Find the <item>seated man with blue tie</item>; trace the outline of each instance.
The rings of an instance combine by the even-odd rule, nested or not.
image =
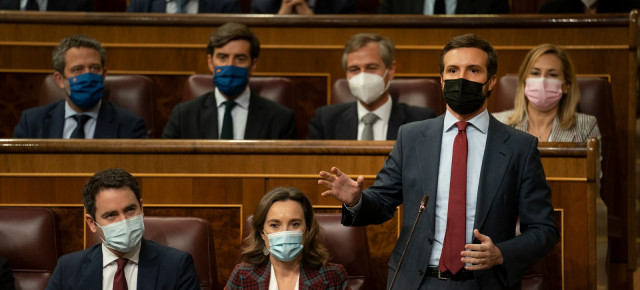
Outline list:
[[[125,12],[145,12],[162,13],[175,14],[186,13],[190,14],[203,13],[240,13],[242,12],[239,5],[239,1],[233,0],[131,0]]]
[[[296,124],[293,112],[285,106],[254,94],[249,87],[249,78],[256,66],[260,50],[259,41],[246,25],[238,23],[226,23],[214,31],[210,37],[207,49],[207,63],[210,70],[213,74],[214,91],[210,92],[191,100],[179,104],[174,107],[168,122],[163,131],[162,138],[177,139],[297,139]]]
[[[349,84],[350,91],[359,100],[351,103],[329,105],[317,109],[314,117],[309,126],[308,139],[368,140],[395,140],[400,126],[407,123],[435,117],[435,113],[429,109],[406,105],[392,100],[389,94],[389,83],[394,77],[396,66],[394,55],[394,44],[390,39],[376,34],[366,33],[353,35],[346,43],[343,52],[342,62]]]
[[[53,52],[54,78],[59,88],[66,92],[66,99],[51,104],[30,109],[23,111],[21,118],[14,130],[14,138],[77,138],[86,139],[109,138],[144,138],[146,134],[145,123],[142,118],[120,108],[102,98],[104,94],[104,78],[106,74],[105,63],[106,51],[97,40],[84,35],[72,35],[62,40]]]
[[[82,200],[86,211],[85,220],[90,231],[100,236],[102,242],[84,250],[71,253],[60,257],[46,289],[50,290],[59,289],[85,289],[122,290],[161,289],[200,290],[201,286],[192,257],[189,253],[159,244],[143,238],[145,229],[143,221],[143,210],[139,185],[135,178],[123,169],[111,168],[97,173],[89,180],[82,190]]]

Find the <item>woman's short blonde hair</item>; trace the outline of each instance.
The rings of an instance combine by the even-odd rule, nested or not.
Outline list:
[[[250,235],[245,238],[243,242],[244,246],[241,255],[243,262],[254,265],[259,265],[268,261],[269,256],[264,255],[263,250],[266,246],[261,234],[263,231],[268,211],[275,202],[289,200],[295,201],[299,203],[303,210],[306,227],[303,237],[303,241],[302,264],[316,268],[326,265],[329,258],[329,254],[326,248],[320,243],[319,238],[320,228],[314,215],[311,202],[307,196],[297,188],[292,188],[277,187],[266,194],[260,201],[253,215],[251,223],[252,228]]]
[[[514,112],[507,120],[507,125],[515,125],[519,124],[527,113],[527,109],[528,101],[524,94],[525,88],[525,82],[535,62],[543,55],[550,54],[554,55],[560,59],[563,67],[562,71],[565,81],[564,86],[568,89],[560,101],[558,111],[558,119],[559,127],[565,129],[569,129],[575,125],[576,119],[576,111],[580,98],[580,93],[573,65],[570,57],[564,49],[557,45],[548,44],[542,44],[532,49],[526,56],[519,70],[518,77],[518,81],[514,103]]]

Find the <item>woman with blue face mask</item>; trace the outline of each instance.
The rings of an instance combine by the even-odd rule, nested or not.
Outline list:
[[[538,137],[539,142],[586,142],[589,137],[601,137],[595,117],[577,112],[577,108],[580,98],[580,93],[572,62],[565,50],[555,44],[541,44],[529,52],[520,68],[513,110],[493,114],[498,120]]]
[[[341,265],[328,263],[329,255],[327,250],[320,242],[318,237],[320,229],[314,215],[311,203],[307,196],[298,189],[278,187],[272,190],[263,197],[253,215],[251,233],[244,240],[241,256],[243,262],[235,267],[224,289],[347,289],[347,273]]]

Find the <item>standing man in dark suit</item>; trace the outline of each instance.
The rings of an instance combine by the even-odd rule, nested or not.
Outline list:
[[[191,14],[202,13],[242,13],[241,9],[237,0],[131,0],[131,1],[125,12],[143,12],[166,13],[172,14],[177,13],[187,13]]]
[[[90,12],[94,11],[93,0],[0,0],[0,10],[23,10],[46,11],[83,11]]]
[[[113,168],[96,173],[82,189],[82,198],[86,212],[85,219],[89,229],[100,236],[103,242],[87,249],[62,256],[59,260],[46,289],[127,289],[131,290],[154,289],[200,289],[200,285],[191,254],[141,238],[144,232],[143,213],[139,184],[134,177],[122,169]]]
[[[393,79],[396,68],[394,53],[394,44],[389,38],[370,33],[362,33],[352,36],[346,43],[343,52],[342,63],[345,70],[351,92],[359,100],[351,103],[329,105],[317,109],[314,117],[309,126],[308,139],[376,140],[396,140],[398,129],[401,125],[411,122],[436,117],[430,109],[411,106],[393,101],[389,94],[389,82]]]
[[[296,124],[293,112],[284,106],[267,99],[258,96],[251,92],[249,85],[249,78],[257,63],[260,50],[259,41],[246,25],[238,23],[226,23],[214,31],[210,37],[207,49],[207,63],[213,75],[214,91],[175,106],[162,134],[162,138],[179,139],[296,139]]]
[[[510,13],[509,0],[485,0],[481,1],[473,0],[384,0],[379,7],[379,13],[384,14],[423,14],[427,15],[438,14],[506,14]]]
[[[66,92],[66,99],[51,104],[30,109],[23,111],[21,118],[14,130],[14,138],[79,138],[86,139],[109,138],[144,138],[146,134],[145,123],[143,119],[110,103],[106,99],[102,99],[104,92],[104,78],[106,74],[105,62],[106,51],[97,40],[84,35],[72,35],[62,40],[53,52],[54,78],[60,89]]]
[[[352,14],[356,13],[357,0],[251,0],[251,13],[270,14],[278,14],[282,15],[293,14],[305,15],[324,14]]]
[[[392,218],[398,205],[404,203],[401,233],[389,261],[388,287],[396,274],[394,289],[520,289],[522,274],[551,250],[559,238],[551,202],[551,193],[544,174],[537,147],[537,138],[501,123],[487,112],[487,97],[496,84],[497,54],[489,42],[471,33],[452,38],[441,53],[440,70],[447,111],[437,118],[408,124],[400,128],[397,141],[373,185],[362,191],[364,177],[360,176],[354,181],[334,166],[330,172],[321,171],[318,183],[329,188],[322,196],[331,196],[343,202],[343,225],[356,226],[382,223]],[[418,208],[424,195],[429,197],[425,211],[418,217]],[[515,236],[515,228],[519,217],[522,235]],[[412,225],[419,217],[413,238],[409,241]],[[404,248],[408,244],[402,265],[398,265]]]

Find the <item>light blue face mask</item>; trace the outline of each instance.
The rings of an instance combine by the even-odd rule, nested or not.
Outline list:
[[[284,262],[288,262],[293,260],[302,252],[303,246],[301,243],[302,241],[302,231],[282,231],[266,235],[269,241],[270,249],[270,253],[277,259]]]
[[[94,222],[99,227],[103,230],[104,237],[103,241],[107,247],[117,251],[125,253],[130,251],[140,243],[143,234],[145,230],[142,213],[140,215],[111,224],[105,226],[101,226]]]

